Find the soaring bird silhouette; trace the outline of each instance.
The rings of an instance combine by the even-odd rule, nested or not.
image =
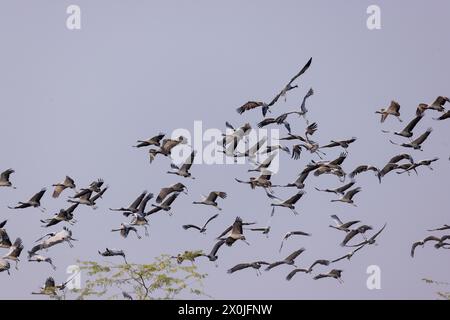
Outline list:
[[[241,263],[236,265],[228,270],[227,273],[231,274],[237,271],[243,270],[248,268],[252,268],[256,270],[257,275],[259,275],[261,274],[260,269],[262,266],[263,265],[269,265],[269,263],[264,261],[255,261],[257,262],[245,263]]]
[[[190,228],[196,229],[201,233],[203,233],[203,235],[206,231],[206,226],[213,220],[219,216],[219,214],[216,214],[214,215],[208,219],[202,227],[197,226],[192,224],[183,225],[182,228],[185,230],[192,229]]]
[[[395,101],[391,101],[391,102],[388,108],[382,108],[381,110],[374,112],[381,115],[381,123],[383,123],[389,115],[395,116],[401,123],[402,121],[400,118],[400,107],[399,103]]]
[[[43,213],[45,210],[45,208],[40,208],[41,204],[40,202],[42,198],[46,191],[46,189],[44,188],[37,193],[33,196],[32,195],[31,199],[26,202],[19,202],[17,203],[19,204],[14,207],[7,207],[10,209],[22,209],[30,207],[39,208]]]
[[[66,176],[64,181],[61,183],[54,184],[51,186],[55,187],[53,194],[53,198],[58,198],[61,193],[67,188],[74,189],[76,188],[75,182],[71,177],[67,176]]]
[[[218,191],[211,191],[208,196],[203,196],[203,199],[200,201],[194,201],[193,204],[200,204],[205,205],[212,206],[219,210],[222,210],[222,208],[218,207],[218,203],[216,201],[218,197],[222,199],[223,199],[227,198],[227,194],[226,192]]]
[[[160,141],[164,138],[165,134],[163,133],[159,133],[159,134],[146,140],[138,140],[136,145],[132,147],[139,148],[150,146],[160,146]]]
[[[295,251],[288,256],[283,260],[272,263],[264,270],[268,271],[278,266],[285,264],[289,265],[293,265],[296,267],[294,264],[296,259],[299,255],[305,251],[304,247],[300,249]]]
[[[189,171],[194,162],[195,154],[196,156],[196,150],[192,151],[190,155],[180,167],[172,163],[171,168],[177,170],[175,171],[170,171],[166,172],[169,174],[173,174],[186,178],[196,179],[193,177]]]

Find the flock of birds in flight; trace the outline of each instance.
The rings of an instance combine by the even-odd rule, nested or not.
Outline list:
[[[243,152],[237,150],[240,143],[246,143],[246,138],[253,128],[248,122],[236,129],[226,121],[227,130],[220,144],[226,157],[244,157],[256,165],[247,171],[259,174],[246,180],[235,179],[237,183],[248,184],[252,189],[261,188],[272,202],[271,217],[277,208],[286,208],[297,216],[296,205],[305,195],[304,189],[307,176],[335,175],[342,185],[328,189],[314,188],[320,192],[326,192],[338,196],[331,202],[340,202],[356,206],[354,198],[362,189],[356,185],[356,176],[368,172],[373,172],[380,183],[387,174],[394,172],[400,174],[416,172],[419,167],[430,167],[438,158],[427,159],[416,162],[410,154],[402,153],[394,156],[381,168],[368,164],[361,164],[347,174],[342,166],[347,156],[347,150],[357,139],[353,137],[345,140],[333,140],[323,146],[311,139],[318,129],[317,122],[310,123],[307,118],[308,110],[306,106],[307,99],[315,94],[310,88],[303,98],[299,109],[284,113],[276,117],[266,117],[280,99],[285,98],[289,91],[299,88],[294,82],[310,68],[312,58],[275,96],[270,102],[250,101],[237,109],[239,115],[260,108],[264,119],[256,125],[260,128],[271,125],[283,125],[287,132],[278,145],[269,145],[264,137]],[[290,280],[298,273],[311,274],[317,266],[327,267],[343,260],[350,260],[355,253],[375,243],[386,227],[386,223],[374,231],[372,227],[357,220],[344,222],[336,215],[331,215],[335,224],[330,227],[344,234],[341,246],[350,248],[350,252],[335,259],[318,259],[306,267],[298,268],[296,261],[306,248],[299,248],[282,260],[273,262],[260,261],[240,263],[229,269],[228,274],[252,267],[259,275],[262,265],[268,271],[281,265],[294,266],[285,279]],[[119,233],[124,239],[132,232],[141,240],[138,229],[143,227],[146,237],[149,216],[159,212],[165,212],[172,216],[172,206],[177,197],[188,190],[185,184],[179,182],[161,189],[149,211],[146,205],[155,195],[144,190],[128,207],[110,208],[111,211],[121,212],[130,220],[110,231]],[[67,175],[63,182],[54,184],[53,198],[58,198],[67,189],[75,190],[75,194],[67,198],[70,206],[41,221],[46,229],[63,222],[72,225],[77,222],[73,214],[79,205],[97,208],[97,203],[108,189],[102,179],[95,180],[88,186],[77,191],[75,181]],[[193,261],[197,258],[204,257],[215,263],[222,245],[232,247],[238,240],[247,243],[244,230],[269,235],[270,226],[257,227],[255,222],[246,222],[237,216],[233,223],[218,236],[212,250],[207,254],[202,251],[181,253],[174,257],[180,264],[187,260]],[[450,110],[446,111],[443,106],[450,101],[447,97],[440,96],[430,104],[419,104],[414,118],[399,132],[382,131],[406,139],[404,143],[389,140],[392,144],[420,151],[432,132],[431,128],[414,138],[413,130],[429,110],[440,113],[434,120],[441,121],[450,118]],[[299,159],[304,151],[317,156],[320,160],[311,160],[292,183],[272,185],[270,165],[280,151],[286,152],[295,160]],[[44,255],[40,252],[65,242],[72,248],[75,240],[69,227],[64,226],[61,231],[45,234],[28,252],[28,261],[48,263],[52,268],[56,269],[51,258]],[[170,139],[161,133],[151,138],[137,141],[135,148],[149,148],[150,164],[159,156],[170,157],[173,149],[189,142],[182,136]],[[10,261],[14,262],[17,269],[24,246],[20,236],[12,243],[5,228],[7,220],[0,223],[0,247],[8,250],[0,259],[0,272],[10,273]],[[195,179],[190,172],[197,152],[193,149],[182,165],[171,164],[169,173],[188,179]],[[413,258],[416,248],[435,241],[435,248],[450,248],[450,235],[439,236],[431,235],[412,245],[411,254]],[[227,199],[227,193],[222,191],[211,191],[208,195],[192,203],[213,207],[220,211],[219,202]],[[8,208],[12,210],[38,208],[44,212],[40,202],[47,190],[42,189],[28,200]],[[389,106],[375,112],[381,115],[381,123],[394,116],[401,123],[399,102],[392,101]],[[58,290],[65,290],[68,281],[57,286],[53,278],[49,277],[42,288],[32,294],[57,295]],[[306,125],[304,135],[292,134],[290,123],[293,114],[304,118]],[[333,278],[342,283],[342,269],[333,268],[324,272],[316,274],[313,279]],[[190,224],[181,226],[186,230],[195,230],[204,235],[208,225],[220,215],[216,213],[200,226]],[[10,179],[15,170],[9,168],[0,175],[0,187],[16,188]],[[282,251],[284,243],[293,236],[310,237],[310,233],[298,230],[293,230],[286,233],[282,240],[279,251]],[[274,188],[292,188],[297,190],[295,194],[284,200],[275,195]],[[97,252],[104,257],[121,256],[127,264],[124,250],[107,249]],[[326,156],[323,149],[338,148],[343,150],[337,158],[330,160],[322,160]],[[444,225],[429,232],[441,232],[450,229],[450,225]],[[267,157],[261,162],[255,160],[261,153]],[[294,142],[290,148],[280,143]],[[125,291],[124,298],[133,299]],[[345,184],[346,177],[351,179]]]

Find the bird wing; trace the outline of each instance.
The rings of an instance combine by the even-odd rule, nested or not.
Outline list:
[[[341,244],[341,246],[346,246],[347,243],[355,236],[360,232],[356,229],[354,229],[352,230],[346,234],[345,238],[344,239]]]
[[[159,194],[156,199],[156,203],[161,203],[167,195],[174,191],[172,187],[166,187],[161,189]]]
[[[0,244],[1,244],[6,247],[10,247],[12,244],[8,235],[6,231],[6,230],[0,228]]]
[[[269,154],[258,166],[257,169],[261,169],[268,168],[273,160],[278,154],[278,152],[277,152]],[[270,172],[269,169],[268,171]]]
[[[290,233],[293,235],[298,235],[307,236],[311,236],[311,234],[306,232],[300,231],[291,231]]]
[[[342,152],[339,157],[333,160],[328,164],[331,165],[341,165],[343,163],[347,156],[347,153],[346,152]]]
[[[90,189],[91,188],[94,190],[96,190],[100,188],[104,183],[103,179],[98,179],[97,181],[93,181],[90,185]]]
[[[197,151],[193,150],[190,155],[186,160],[182,166],[181,165],[180,171],[184,171],[187,172],[191,167],[193,163],[195,158],[196,152]]]
[[[300,249],[295,251],[285,258],[285,261],[294,261],[301,253],[305,251],[305,249],[303,248]]]
[[[387,110],[389,112],[398,112],[400,111],[400,107],[399,103],[398,103],[395,101],[391,101],[391,103]]]
[[[234,131],[235,129],[227,120],[225,123],[226,127]]]
[[[330,148],[335,147],[341,145],[337,142],[330,142],[329,144],[319,147],[322,148]]]
[[[266,126],[277,122],[276,119],[272,118],[266,118],[264,119],[257,124],[257,127],[260,128],[264,127]]]
[[[21,238],[17,238],[14,243],[13,246],[12,245],[8,254],[7,254],[8,256],[18,258],[24,248]]]
[[[227,240],[221,240],[217,242],[212,249],[210,253],[211,256],[216,256],[219,249],[226,241]]]
[[[73,187],[71,186],[75,187],[75,183],[74,179],[70,178],[72,177],[66,176],[63,184],[67,186],[68,187]]]
[[[55,288],[55,281],[53,277],[48,277],[45,282],[44,289],[48,289]]]
[[[300,107],[302,113],[305,114],[309,111],[306,108],[306,100],[315,93],[314,92],[314,91],[311,87],[303,98],[301,106]]]
[[[221,233],[217,238],[221,238],[227,234],[232,230],[233,226],[229,226],[226,230]]]
[[[241,218],[237,217],[234,223],[233,224],[231,233],[234,234],[240,235],[243,234],[242,222]]]
[[[417,241],[419,242],[412,243],[414,244],[412,245],[410,253],[411,257],[414,257],[415,250],[417,246],[425,244],[421,241]]]
[[[341,227],[346,228],[348,228],[353,225],[360,222],[359,220],[354,220],[356,221],[350,221],[345,223],[341,225]]]
[[[340,187],[334,190],[340,193],[344,192],[348,189],[352,187],[355,183],[355,181],[352,181],[348,183],[343,186]]]
[[[177,192],[175,192],[162,203],[163,206],[170,206],[175,200],[178,197],[179,193]]]
[[[58,198],[59,196],[62,192],[63,191],[67,188],[65,185],[64,185],[59,184],[55,186],[54,191],[52,195],[53,198]]]
[[[165,134],[163,133],[159,133],[159,134],[151,138],[150,140],[153,140],[158,142],[162,139],[164,138]]]
[[[273,268],[286,263],[285,261],[278,261],[273,263],[272,263],[269,265],[268,266],[265,270],[268,271],[272,269],[273,269]]]
[[[188,225],[184,225],[181,227],[185,230],[189,230],[187,229],[193,228],[198,230],[201,231],[201,228],[195,225],[189,224]]]
[[[450,229],[450,225],[444,225],[444,226],[437,228],[429,230],[426,230],[430,232],[437,231],[441,231]],[[0,224],[0,228],[2,227]]]
[[[353,189],[349,191],[345,194],[344,198],[346,198],[350,200],[354,197],[353,196],[361,191],[361,188],[359,187],[354,189]]]
[[[349,255],[347,254],[345,255],[340,257],[336,259],[331,261],[331,263],[335,263],[349,257]]]
[[[252,266],[250,265],[252,264],[246,263],[240,263],[242,264],[238,264],[233,267],[227,271],[227,273],[231,273],[230,274],[240,270],[245,269]]]
[[[330,263],[330,261],[328,260],[321,259],[317,260],[310,266],[308,270],[312,270],[314,266],[319,264],[322,265],[328,266]]]
[[[417,116],[407,124],[403,130],[403,131],[408,132],[412,132],[412,131],[414,128],[423,117],[423,115],[422,114]]]
[[[336,224],[340,226],[344,224],[343,223],[337,215],[331,215],[331,217],[336,223]]]
[[[81,191],[75,194],[72,198],[80,198],[87,194],[87,193],[92,192],[90,189],[82,189]],[[87,197],[87,198],[88,199],[90,196]]]
[[[385,175],[391,171],[399,167],[398,166],[396,163],[387,163],[379,173],[380,176],[384,176]]]
[[[301,150],[302,145],[298,144],[292,147],[292,151],[291,158],[296,159],[294,160],[298,160],[300,157],[302,149]]]
[[[411,161],[409,162],[413,162],[413,159],[411,155],[404,153],[406,154],[400,154],[395,156],[390,159],[388,163],[397,163],[402,160],[405,159],[407,159]]]
[[[144,198],[147,193],[147,191],[143,191],[132,203],[129,208],[132,209],[137,210],[140,204]]]
[[[306,269],[295,269],[293,270],[286,276],[286,280],[291,280],[294,276],[296,274],[299,272],[305,272],[305,273],[309,271]]]
[[[438,237],[434,236],[430,236],[426,237],[423,241],[423,245],[424,244],[429,241],[435,241],[439,242],[442,240]]]
[[[89,200],[92,195],[93,191],[89,189],[86,189],[79,193],[80,194],[82,195],[78,197],[81,199],[82,200]]]
[[[444,120],[450,118],[450,110],[449,110],[443,114],[439,117],[437,118],[433,118],[436,120]]]
[[[374,240],[375,240],[378,235],[382,233],[382,232],[385,228],[387,224],[386,222],[383,227],[375,234],[369,239]]]
[[[203,227],[203,228],[207,228],[206,227],[209,223],[209,222],[213,220],[219,216],[219,214],[216,214],[214,215],[207,220]]]
[[[288,84],[288,86],[290,85],[298,78],[308,70],[312,62],[312,58],[311,57],[308,61],[298,73],[293,77],[291,79]]]
[[[432,132],[432,128],[430,128],[415,140],[410,143],[413,144],[419,145],[423,143],[428,137],[431,133]]]
[[[264,136],[259,140],[258,139],[257,143],[248,149],[248,153],[251,155],[255,155],[262,146],[266,143],[267,139],[268,138]],[[265,160],[267,160],[266,158]],[[269,156],[270,158],[270,155]]]
[[[432,105],[436,105],[443,106],[446,102],[450,102],[450,99],[447,97],[442,96],[438,96],[434,102],[433,101]]]
[[[329,277],[329,275],[327,274],[321,274],[317,275],[312,279],[317,280],[323,278]]]
[[[215,202],[218,196],[219,196],[219,192],[215,191],[211,191],[213,192],[210,192],[208,196],[208,197],[204,200],[209,201]]]
[[[79,203],[74,203],[76,204],[71,205],[68,209],[64,210],[66,215],[69,214],[73,213],[76,208],[78,207]]]
[[[316,122],[311,123],[313,124],[308,125],[305,131],[305,135],[312,135],[317,131],[318,127],[318,126]]]
[[[253,101],[249,101],[245,103],[245,104],[235,110],[240,114],[241,114],[246,111],[259,107],[264,105],[264,103],[263,102]]]
[[[108,190],[108,186],[103,189],[93,197],[92,197],[91,201],[94,202],[98,199],[101,198],[104,193]]]
[[[11,174],[15,172],[15,171],[11,169],[9,169],[5,170],[5,171],[1,173],[0,178],[1,181],[9,181],[9,178]]]
[[[290,198],[283,202],[286,204],[294,204],[306,193],[303,191],[299,191],[299,192]]]
[[[43,196],[45,194],[46,190],[44,187],[43,189],[34,195],[30,200],[30,202],[39,202]]]
[[[290,234],[288,232],[283,238],[281,243],[280,246],[279,251],[280,253],[282,249],[284,244],[285,240],[287,240],[287,238],[288,238]]]
[[[140,203],[138,210],[138,212],[143,213],[144,213],[146,206],[149,200],[151,200],[153,198],[153,194],[152,193],[148,193]],[[150,214],[158,211],[160,210],[153,211],[154,209],[149,212],[152,212],[147,214]],[[154,208],[157,209],[159,208]]]

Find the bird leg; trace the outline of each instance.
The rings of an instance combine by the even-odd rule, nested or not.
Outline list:
[[[323,159],[319,153],[318,151],[314,152],[316,153],[318,157],[322,160]]]
[[[148,238],[149,234],[148,231],[147,226],[144,226],[145,232],[145,236],[147,236]]]
[[[295,209],[291,209],[291,211],[295,214],[293,215],[298,215],[299,214]]]
[[[18,258],[15,262],[15,269],[18,270],[19,270],[18,265],[19,260]]]
[[[275,206],[273,206],[271,214],[271,217],[273,217],[275,212]]]

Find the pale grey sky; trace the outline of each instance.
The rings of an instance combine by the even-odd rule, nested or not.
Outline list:
[[[2,1],[0,7],[0,62],[1,148],[0,169],[15,168],[13,178],[18,190],[0,189],[0,220],[9,219],[7,229],[11,238],[22,237],[28,250],[34,241],[49,230],[41,229],[39,220],[67,205],[65,196],[54,201],[48,192],[43,199],[46,215],[35,209],[11,211],[7,207],[60,180],[68,173],[81,188],[100,176],[110,187],[96,211],[81,206],[76,212],[77,224],[71,228],[78,241],[72,250],[62,244],[48,250],[58,268],[54,273],[47,264],[29,264],[24,253],[19,271],[11,269],[12,275],[0,273],[0,298],[36,298],[30,295],[52,274],[58,282],[66,278],[65,268],[79,259],[105,261],[96,251],[106,247],[123,248],[132,262],[145,262],[162,253],[174,254],[191,249],[211,250],[216,236],[238,216],[265,225],[270,213],[269,201],[260,190],[252,191],[248,186],[235,183],[234,177],[248,178],[247,166],[193,166],[194,181],[188,181],[189,195],[181,195],[175,204],[173,217],[160,214],[150,218],[150,237],[139,240],[132,236],[125,240],[108,231],[127,219],[118,214],[110,213],[106,208],[126,205],[144,189],[157,193],[161,187],[184,180],[166,173],[170,162],[161,158],[149,165],[146,151],[132,149],[135,140],[180,128],[193,129],[194,120],[202,120],[204,128],[224,128],[226,119],[237,126],[249,121],[253,126],[262,118],[259,110],[238,115],[235,109],[248,100],[268,100],[313,56],[312,67],[299,81],[300,87],[274,108],[274,116],[297,106],[310,86],[316,93],[308,102],[310,120],[318,122],[319,128],[314,138],[320,142],[356,136],[359,140],[351,146],[343,168],[349,172],[362,162],[382,167],[393,155],[407,151],[419,160],[437,156],[441,158],[434,166],[434,172],[420,167],[418,176],[389,174],[380,185],[371,174],[361,175],[357,180],[363,191],[356,196],[357,208],[329,201],[333,196],[314,191],[314,187],[334,187],[339,185],[335,177],[309,177],[306,196],[298,203],[299,216],[293,216],[289,211],[277,210],[269,240],[258,234],[246,233],[250,247],[241,242],[220,251],[219,268],[202,259],[198,264],[200,270],[209,274],[205,282],[205,291],[216,299],[278,299],[417,298],[434,299],[437,288],[424,284],[420,278],[427,277],[448,281],[449,254],[447,250],[418,249],[416,259],[409,256],[411,243],[427,235],[426,230],[449,222],[447,194],[449,189],[450,121],[436,122],[430,118],[436,114],[428,113],[414,131],[419,134],[431,125],[434,129],[422,152],[403,149],[390,144],[380,129],[397,130],[403,125],[390,118],[382,127],[374,111],[394,100],[399,101],[403,120],[412,119],[418,102],[432,102],[438,95],[449,95],[450,45],[447,40],[450,27],[448,1],[85,1],[47,1]],[[316,259],[334,259],[349,251],[338,246],[344,235],[328,227],[331,214],[337,214],[344,220],[357,219],[376,228],[388,223],[376,246],[364,248],[349,262],[341,261],[344,285],[328,279],[317,281],[300,273],[290,283],[284,279],[291,267],[283,266],[257,277],[251,269],[229,275],[226,270],[238,263],[256,260],[279,260],[300,247],[307,250],[297,261],[299,266],[307,266]],[[219,219],[212,222],[206,236],[182,230],[181,225],[188,223],[202,224],[216,210],[190,204],[212,189],[229,192]],[[312,157],[306,153],[296,162],[283,154],[280,173],[273,178],[276,183],[291,182]],[[66,9],[71,3],[81,6],[82,30],[71,31],[66,28]],[[366,7],[375,3],[381,7],[382,30],[369,31],[366,26]],[[368,290],[366,269],[370,264],[381,267],[381,290]],[[289,239],[280,255],[278,249],[284,232],[297,229],[311,232],[313,237]],[[303,133],[304,120],[292,122],[294,132]],[[334,159],[342,150],[330,149],[326,158]],[[278,190],[278,196],[286,198],[296,191]],[[62,224],[50,230],[60,231]]]

